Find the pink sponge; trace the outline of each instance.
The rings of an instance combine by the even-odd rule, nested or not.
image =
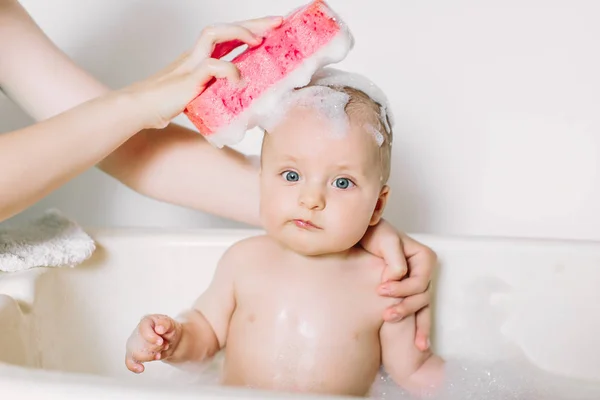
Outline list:
[[[241,140],[247,130],[260,125],[260,121],[277,108],[282,97],[291,90],[308,84],[313,74],[325,65],[338,62],[344,59],[353,46],[354,42],[352,35],[345,25],[323,0],[314,0],[309,4],[297,9],[286,17],[282,25],[268,34],[261,45],[246,50],[231,61],[239,68],[243,84],[231,82],[226,79],[215,79],[199,96],[189,103],[184,112],[204,137],[216,147],[236,144]],[[240,44],[238,43],[225,43],[215,50],[214,58],[224,54]]]

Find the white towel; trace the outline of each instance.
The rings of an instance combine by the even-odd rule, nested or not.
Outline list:
[[[57,210],[52,209],[47,211],[39,218],[18,226],[0,227],[0,271],[13,272],[25,270],[37,267],[74,267],[89,258],[95,250],[95,244],[93,240],[80,226],[63,215]]]

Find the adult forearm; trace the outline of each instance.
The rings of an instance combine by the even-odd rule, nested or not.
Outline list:
[[[100,165],[103,170],[138,192],[156,199],[197,209],[242,222],[258,226],[258,168],[242,155],[230,149],[220,150],[214,148],[195,132],[173,124],[162,130],[145,130],[127,142],[113,154],[109,155]],[[28,113],[37,120],[44,120],[107,92],[108,88],[78,66],[50,41],[16,0],[0,0],[0,85],[7,94]],[[96,159],[102,149],[113,148],[105,142],[103,146],[94,145],[98,153],[81,153],[87,160],[76,163],[74,159],[68,159],[72,166],[80,165],[78,169],[69,171],[71,176],[90,165],[91,159]],[[116,129],[116,131],[100,131],[100,126],[93,126],[99,137],[119,137],[123,131],[128,129],[127,120],[124,126],[114,126],[102,125],[102,129]],[[44,190],[23,197],[28,203],[48,192],[48,187],[57,187],[56,182],[65,182],[61,175],[60,179],[47,184]],[[14,137],[4,139],[4,143],[18,143],[11,146],[19,151],[26,139],[19,140]],[[14,204],[14,200],[4,198],[0,203]],[[34,166],[28,165],[29,171],[38,171]],[[58,152],[55,156],[61,157],[67,150]],[[61,136],[62,144],[67,140],[67,136]],[[68,144],[72,149],[80,142]],[[0,165],[7,165],[7,160],[1,160]],[[85,141],[88,136],[84,135],[78,138]],[[49,177],[38,177],[38,182]],[[54,137],[45,139],[54,143]],[[29,152],[34,152],[34,146],[30,147]],[[5,148],[2,154],[11,151]],[[32,181],[28,186],[35,187]],[[5,210],[2,215],[10,214]]]
[[[176,124],[172,124],[162,130],[145,130],[133,137],[99,164],[101,169],[139,193],[162,201],[207,212],[223,217],[255,226],[259,226],[259,167],[256,162],[229,148],[218,149],[214,147],[199,134]]]
[[[104,157],[141,129],[143,117],[135,115],[137,111],[135,99],[127,93],[116,92],[83,104],[76,108],[37,124],[20,130],[0,135],[0,221],[10,217],[26,208],[80,173],[96,164]]]
[[[26,112],[38,121],[48,118],[107,92],[108,88],[75,63],[64,53],[54,45],[16,0],[0,0],[0,85],[5,93]]]

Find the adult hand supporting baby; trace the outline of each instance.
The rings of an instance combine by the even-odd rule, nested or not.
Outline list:
[[[384,314],[384,320],[391,322],[396,322],[409,315],[416,313],[416,326],[415,345],[423,351],[430,347],[431,314],[430,305],[431,297],[429,288],[432,275],[437,265],[437,257],[434,251],[395,229],[391,224],[382,219],[378,224],[370,228],[362,239],[361,244],[367,251],[385,260],[387,266],[382,276],[382,283],[378,289],[380,295],[403,299],[400,303],[387,309]]]

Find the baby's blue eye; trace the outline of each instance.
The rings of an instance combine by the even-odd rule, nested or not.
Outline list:
[[[284,171],[282,174],[284,178],[286,181],[293,182],[297,182],[299,179],[299,174],[293,171]]]
[[[347,189],[351,187],[351,186],[355,184],[350,180],[346,178],[337,178],[334,182],[334,186],[340,189]]]

